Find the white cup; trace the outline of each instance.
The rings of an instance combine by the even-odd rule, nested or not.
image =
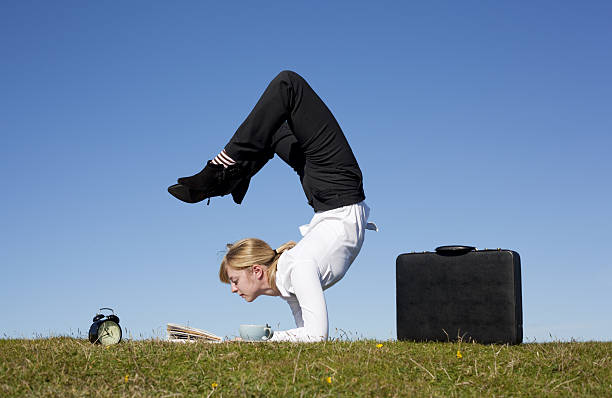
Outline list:
[[[254,325],[242,324],[239,328],[239,332],[242,339],[246,341],[266,341],[270,339],[273,335],[273,331],[269,325]]]

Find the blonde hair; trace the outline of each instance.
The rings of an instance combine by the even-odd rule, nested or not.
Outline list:
[[[269,285],[276,290],[276,284],[275,280],[278,261],[283,252],[292,248],[297,244],[293,241],[286,242],[274,251],[265,241],[255,238],[247,238],[238,241],[232,244],[227,244],[228,251],[223,258],[220,266],[219,275],[220,281],[224,283],[230,283],[227,273],[227,266],[238,270],[247,269],[256,264],[267,266]]]

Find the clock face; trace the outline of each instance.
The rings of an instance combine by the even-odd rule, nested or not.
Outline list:
[[[98,330],[98,336],[99,342],[103,345],[109,345],[118,343],[121,339],[122,334],[121,329],[118,324],[112,321],[108,320],[100,324]]]

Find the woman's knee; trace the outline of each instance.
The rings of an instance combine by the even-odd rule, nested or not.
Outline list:
[[[290,78],[296,75],[297,75],[297,73],[293,71],[289,70],[283,70],[276,76],[278,77],[288,79],[286,78]]]
[[[274,78],[273,82],[283,82],[291,84],[296,83],[300,84],[299,83],[304,80],[299,74],[291,70],[283,70]]]

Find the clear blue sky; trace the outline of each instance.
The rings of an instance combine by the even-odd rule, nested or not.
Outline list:
[[[331,336],[395,338],[395,258],[403,252],[432,250],[441,244],[468,243],[479,248],[506,248],[518,251],[522,259],[525,340],[612,340],[611,180],[612,118],[612,4],[608,2],[485,2],[481,1],[399,2],[202,2],[3,1],[0,6],[0,132],[1,193],[0,198],[0,336],[25,337],[85,333],[98,307],[113,306],[132,337],[163,336],[166,322],[186,323],[223,335],[236,335],[238,324],[267,322],[279,328],[294,327],[289,307],[279,298],[263,297],[248,305],[216,278],[225,243],[254,235],[276,245],[299,238],[298,226],[308,222],[312,214],[294,172],[279,159],[273,159],[254,179],[242,206],[235,205],[229,197],[213,199],[210,206],[183,204],[165,191],[178,177],[197,173],[226,143],[271,79],[282,69],[293,69],[305,77],[330,107],[343,128],[362,169],[368,204],[381,232],[368,232],[363,250],[343,280],[327,292]]]

